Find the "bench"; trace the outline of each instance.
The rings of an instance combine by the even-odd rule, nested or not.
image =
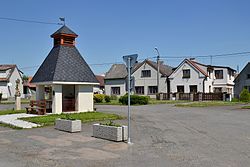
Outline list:
[[[46,114],[46,101],[44,100],[40,100],[34,101],[36,100],[31,100],[30,102],[30,106],[26,107],[26,110],[27,114],[35,114],[42,115]]]

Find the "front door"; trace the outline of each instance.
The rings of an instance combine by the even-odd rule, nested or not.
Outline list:
[[[64,112],[68,112],[75,111],[75,86],[73,85],[63,85],[62,90],[63,99],[62,106],[62,111]]]

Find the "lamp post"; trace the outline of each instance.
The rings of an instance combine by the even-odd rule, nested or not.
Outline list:
[[[160,77],[159,78],[160,66],[160,61],[159,63],[160,58],[160,54],[156,46],[155,49],[157,53],[157,93],[159,93],[159,79]]]

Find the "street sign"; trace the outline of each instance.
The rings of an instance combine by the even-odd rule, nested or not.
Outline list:
[[[130,133],[131,135],[130,128],[131,130],[130,126],[130,122],[131,118],[130,113],[130,98],[131,86],[131,82],[132,84],[132,89],[134,86],[133,87],[134,83],[134,79],[131,76],[131,71],[136,62],[138,55],[136,54],[131,55],[123,56],[123,59],[126,64],[128,72],[128,76],[127,81],[128,81],[127,85],[128,97],[128,140],[128,144],[131,144],[131,140]],[[132,82],[131,81],[132,78]]]
[[[123,59],[126,64],[126,66],[131,68],[135,65],[138,55],[139,54],[133,54],[131,55],[123,56]],[[129,60],[130,58],[130,66],[128,66]]]

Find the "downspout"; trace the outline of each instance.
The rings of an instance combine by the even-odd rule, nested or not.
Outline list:
[[[203,80],[203,93],[205,93],[205,81],[207,78],[206,76]]]

